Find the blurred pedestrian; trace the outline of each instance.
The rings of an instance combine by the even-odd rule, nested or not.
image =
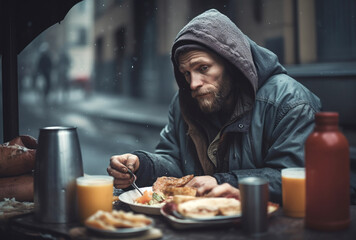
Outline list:
[[[69,73],[71,62],[70,58],[66,50],[63,50],[60,55],[59,57],[57,66],[59,86],[60,85],[62,89],[62,95],[63,99],[68,99],[70,87],[70,78]]]
[[[40,75],[44,80],[44,89],[43,87],[44,99],[45,103],[47,103],[49,94],[51,90],[52,81],[51,77],[52,69],[52,60],[49,51],[49,46],[47,42],[45,42],[41,44],[40,49],[40,56],[37,65],[37,76]]]

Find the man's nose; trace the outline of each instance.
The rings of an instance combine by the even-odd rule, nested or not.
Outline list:
[[[202,86],[203,84],[203,82],[200,75],[198,74],[191,74],[191,79],[190,86],[191,90],[195,90]]]

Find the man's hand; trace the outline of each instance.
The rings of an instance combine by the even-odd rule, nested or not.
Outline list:
[[[200,196],[201,196],[208,192],[212,189],[218,185],[217,181],[214,177],[208,176],[198,176],[196,177],[195,177],[185,185],[185,186],[198,188],[197,189],[197,195]]]
[[[205,195],[208,197],[229,197],[233,198],[240,199],[240,190],[234,187],[227,183],[224,183],[213,188],[210,192]]]
[[[107,167],[107,171],[109,175],[114,177],[114,187],[120,189],[128,187],[131,185],[132,179],[130,175],[127,171],[128,167],[132,172],[136,172],[138,170],[140,163],[139,164],[139,159],[136,155],[130,154],[125,154],[121,155],[115,155],[110,158],[110,164],[108,168]]]

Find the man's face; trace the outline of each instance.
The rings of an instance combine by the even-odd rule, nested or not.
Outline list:
[[[198,50],[193,50],[179,56],[179,70],[184,76],[190,87],[192,96],[198,103],[201,110],[206,113],[212,113],[220,111],[224,107],[232,89],[232,82],[230,77],[227,73],[226,69],[221,58],[214,53]]]

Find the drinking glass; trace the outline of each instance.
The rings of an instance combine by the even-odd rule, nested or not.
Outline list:
[[[78,209],[80,220],[83,224],[87,218],[99,210],[110,212],[112,211],[113,193],[113,177],[109,176],[101,175],[92,175],[80,177],[76,179],[77,189]]]
[[[287,169],[282,169],[281,173],[282,177],[282,191],[283,211],[286,216],[301,218],[305,216],[305,202],[306,198],[305,179],[305,168],[285,168]]]

